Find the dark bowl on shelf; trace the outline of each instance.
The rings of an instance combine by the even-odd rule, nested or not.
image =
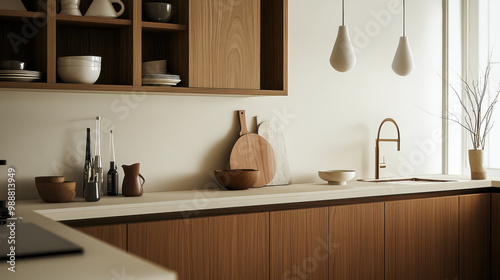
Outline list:
[[[172,5],[168,3],[158,2],[150,2],[148,3],[144,3],[144,13],[147,19],[154,22],[161,22],[165,23],[170,21],[172,18],[173,13],[172,9]]]
[[[233,169],[229,170],[215,170],[214,173],[215,177],[220,184],[226,188],[230,190],[243,190],[248,189],[254,186],[258,179],[260,175],[260,171],[253,169]]]

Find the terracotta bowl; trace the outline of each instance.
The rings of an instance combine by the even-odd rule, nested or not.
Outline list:
[[[65,177],[63,176],[37,176],[39,177],[35,177],[35,182],[36,184],[41,183],[63,183],[65,179]]]
[[[254,186],[258,179],[260,175],[260,171],[253,169],[234,169],[232,170],[215,170],[214,173],[215,177],[220,184],[226,188],[230,190],[244,190]]]
[[[60,183],[37,183],[36,186],[39,195],[43,201],[50,203],[57,203],[68,202],[73,201],[76,195],[76,182],[72,181],[68,181]]]

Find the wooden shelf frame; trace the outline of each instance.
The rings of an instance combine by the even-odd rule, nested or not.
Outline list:
[[[189,87],[189,57],[184,43],[178,46],[171,47],[168,51],[177,55],[168,54],[169,68],[173,73],[181,74],[181,86],[168,87],[142,86],[142,61],[152,60],[143,57],[143,34],[150,38],[155,34],[162,36],[173,36],[176,44],[189,37],[189,19],[173,17],[176,23],[162,23],[143,21],[142,16],[142,0],[130,0],[125,18],[112,18],[62,15],[56,13],[56,0],[45,0],[43,8],[38,7],[39,12],[28,12],[0,10],[0,25],[4,22],[22,22],[22,18],[33,19],[43,19],[47,22],[38,36],[44,36],[42,43],[45,49],[39,47],[40,43],[37,43],[37,53],[46,54],[42,57],[38,55],[36,64],[43,66],[45,82],[0,82],[0,87],[5,89],[56,90],[72,92],[121,93],[126,92],[159,95],[185,94],[194,95],[266,96],[287,96],[287,6],[288,0],[270,0],[262,1],[261,6],[271,10],[262,13],[267,16],[272,13],[280,15],[276,18],[263,21],[266,27],[275,23],[278,27],[271,31],[263,31],[262,39],[267,40],[273,36],[275,41],[261,47],[267,48],[261,60],[267,60],[271,56],[277,53],[281,56],[261,68],[261,77],[267,77],[261,84],[261,89],[214,88]],[[109,80],[90,85],[82,84],[69,84],[58,81],[56,60],[59,54],[57,50],[57,29],[62,28],[88,28],[119,29],[123,32],[130,32],[128,41],[131,55],[130,62],[130,77],[125,84],[109,84]],[[179,5],[186,5],[181,9],[187,9],[186,14],[189,18],[189,5],[191,1],[183,0],[179,2],[173,1]],[[278,46],[277,50],[269,51],[269,45]],[[169,65],[176,65],[173,70]],[[278,81],[271,81],[276,77]],[[164,39],[169,41],[171,37]],[[276,71],[281,73],[270,73]]]
[[[79,26],[105,27],[115,27],[132,26],[132,20],[111,18],[84,16],[78,16],[64,15],[56,14],[56,20],[57,24],[61,24]]]
[[[144,31],[186,31],[187,29],[187,25],[181,24],[165,23],[149,22],[143,21],[142,23],[142,27]]]
[[[0,20],[7,19],[12,19],[31,18],[44,18],[46,17],[46,13],[40,12],[36,12],[26,11],[28,12],[22,11],[16,11],[6,10],[0,9]]]

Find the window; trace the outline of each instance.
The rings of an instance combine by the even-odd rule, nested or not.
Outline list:
[[[450,1],[448,3],[448,79],[449,83],[448,90],[448,108],[443,108],[461,118],[461,109],[460,104],[454,93],[453,88],[460,92],[460,77],[467,77],[468,81],[475,80],[483,75],[489,61],[491,70],[490,75],[488,93],[491,100],[500,88],[500,16],[500,0]],[[449,174],[469,174],[467,151],[471,146],[468,134],[458,125],[452,122],[448,122],[448,151],[446,159]],[[486,157],[485,162],[488,168],[488,176],[500,176],[500,102],[496,107],[492,119],[496,122],[488,137],[485,152]]]

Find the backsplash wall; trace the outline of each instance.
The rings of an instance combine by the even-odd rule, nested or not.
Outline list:
[[[211,174],[213,170],[227,167],[230,152],[240,130],[235,111],[245,109],[250,130],[256,132],[254,116],[278,120],[284,128],[293,183],[320,181],[317,175],[318,169],[357,169],[357,178],[374,177],[374,147],[377,128],[385,117],[393,117],[400,125],[402,141],[400,153],[391,143],[381,146],[381,155],[385,155],[388,166],[381,176],[441,173],[440,119],[441,101],[441,4],[438,0],[407,1],[407,30],[417,69],[408,77],[398,77],[390,68],[401,31],[401,14],[393,11],[399,1],[350,1],[346,3],[346,20],[357,54],[358,63],[354,69],[346,73],[339,73],[332,69],[328,62],[340,21],[340,2],[321,0],[305,1],[289,0],[289,97],[228,97],[169,95],[76,93],[66,92],[0,90],[0,159],[8,159],[8,166],[16,167],[17,199],[38,199],[33,178],[40,175],[65,175],[68,180],[81,181],[86,128],[95,129],[95,116],[103,117],[102,155],[106,172],[108,167],[108,153],[109,129],[114,129],[118,165],[141,162],[141,173],[146,177],[145,192],[151,192],[201,188],[213,185]],[[6,166],[0,168],[0,200],[6,197]],[[393,136],[394,130],[389,126],[384,129],[384,135]]]

